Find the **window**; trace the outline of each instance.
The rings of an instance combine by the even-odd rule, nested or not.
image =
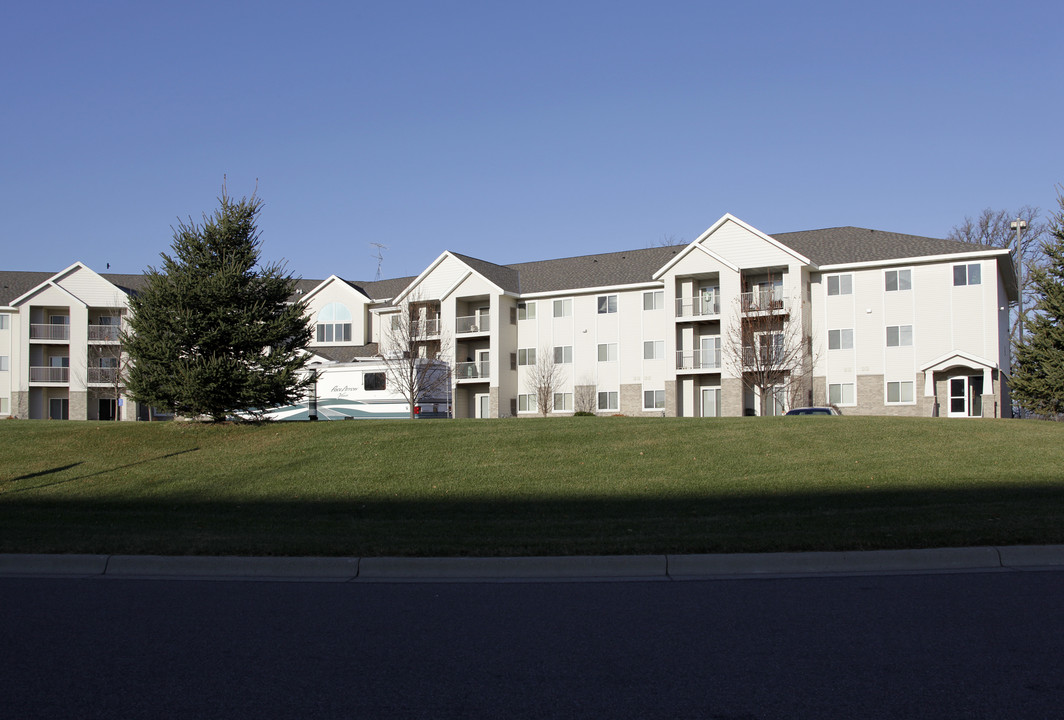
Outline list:
[[[5,416],[10,414],[9,398],[5,397],[0,397],[0,416]]]
[[[893,270],[885,272],[885,287],[886,291],[902,291],[911,289],[911,270],[906,269],[902,270]]]
[[[554,411],[571,411],[573,408],[573,393],[554,393]]]
[[[665,405],[665,390],[650,390],[648,391],[644,391],[644,410],[664,409]]]
[[[536,364],[536,348],[526,348],[524,349],[519,349],[517,355],[518,355],[517,364],[520,366],[528,366]]]
[[[598,392],[598,409],[602,411],[616,411],[619,407],[619,393],[614,391],[614,392],[607,391],[605,392]]]
[[[565,299],[561,300],[555,300],[553,303],[553,315],[555,318],[570,317],[572,316],[572,299]]]
[[[0,371],[9,371],[9,356],[0,355]]]
[[[9,328],[9,316],[6,314],[0,314],[0,330],[5,330]]]
[[[845,384],[828,384],[828,399],[830,404],[835,405],[851,405],[855,404],[855,386],[851,383]]]
[[[598,362],[616,362],[618,347],[616,343],[611,343],[607,344],[598,344]]]
[[[572,346],[556,346],[554,349],[554,362],[557,364],[571,364],[573,361],[573,350]]]
[[[518,303],[517,312],[518,320],[529,320],[536,319],[536,302],[529,302],[527,303]]]
[[[832,275],[827,277],[827,296],[848,295],[852,294],[852,274],[845,274],[843,275]]]
[[[913,392],[914,382],[887,382],[887,403],[913,403]]]
[[[518,412],[535,412],[538,410],[537,399],[535,394],[518,394]]]
[[[98,367],[109,369],[117,369],[119,366],[119,358],[115,357],[100,357],[98,360]]]
[[[644,341],[644,359],[649,360],[659,360],[664,358],[664,340],[659,340],[657,341]]]
[[[664,291],[651,291],[643,293],[643,306],[644,310],[660,310],[664,308]]]
[[[352,338],[352,316],[350,311],[343,303],[330,303],[320,311],[317,318],[316,333],[316,341],[320,343],[351,342]]]
[[[960,265],[953,266],[953,282],[954,286],[977,285],[981,283],[981,265],[977,263],[974,264]]]
[[[835,330],[829,330],[828,337],[828,346],[829,350],[849,349],[853,349],[853,329],[839,329]]]
[[[386,389],[386,378],[385,373],[381,372],[382,373],[364,373],[364,389],[368,391],[377,391]]]
[[[598,296],[597,300],[598,314],[612,314],[617,312],[617,295],[607,295],[605,296]]]
[[[888,326],[886,330],[887,347],[912,346],[912,325],[904,326]]]

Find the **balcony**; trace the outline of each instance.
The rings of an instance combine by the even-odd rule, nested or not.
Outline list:
[[[715,317],[720,315],[721,304],[719,293],[704,297],[696,297],[680,298],[676,299],[676,317],[681,319],[694,318]]]
[[[66,324],[30,324],[30,339],[35,340],[58,341],[69,341],[70,335],[70,327]]]
[[[741,309],[744,314],[784,314],[788,311],[782,287],[773,287],[740,294]]]
[[[677,351],[677,370],[700,370],[721,371],[721,349],[718,347],[712,350],[683,350]]]
[[[482,381],[490,378],[490,361],[481,361],[479,362],[460,362],[456,364],[455,378],[459,382],[471,380],[477,380]]]
[[[88,370],[88,384],[98,384],[115,385],[119,378],[119,372],[118,368],[89,367]]]
[[[116,325],[96,325],[90,324],[88,327],[88,341],[91,343],[116,343],[119,341],[120,327]]]
[[[64,384],[69,383],[69,367],[55,367],[46,366],[42,367],[29,367],[29,383]]]
[[[456,334],[486,333],[490,331],[490,314],[481,314],[476,316],[465,316],[456,318]]]

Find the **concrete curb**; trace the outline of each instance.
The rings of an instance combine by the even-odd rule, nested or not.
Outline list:
[[[902,550],[745,554],[476,558],[342,557],[251,557],[0,554],[0,576],[147,578],[197,578],[263,580],[311,580],[331,582],[565,580],[687,580],[722,578],[859,574],[888,574],[1064,568],[1064,545],[949,548]]]

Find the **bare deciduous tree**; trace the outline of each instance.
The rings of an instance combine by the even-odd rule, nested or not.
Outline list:
[[[574,411],[577,413],[595,413],[597,409],[597,400],[596,387],[593,379],[585,377],[574,389]]]
[[[449,340],[440,325],[438,304],[425,302],[418,296],[412,296],[401,305],[398,312],[385,320],[381,356],[385,365],[388,386],[403,396],[409,404],[411,418],[416,417],[418,404],[430,401],[440,402],[449,396],[451,381],[450,367],[446,359]]]
[[[780,298],[771,292],[742,294],[735,302],[735,316],[722,337],[724,362],[733,374],[741,378],[744,387],[756,392],[760,402],[759,415],[766,415],[772,398],[779,396],[793,404],[805,404],[807,398],[812,355],[810,344],[805,337],[800,323],[791,321]]]
[[[977,218],[965,217],[963,223],[954,227],[948,236],[949,239],[1011,250],[1016,267],[1020,301],[1010,312],[1010,331],[1013,342],[1018,344],[1023,326],[1029,322],[1031,311],[1035,304],[1034,289],[1031,280],[1031,272],[1045,263],[1045,258],[1041,250],[1042,243],[1046,236],[1048,225],[1039,219],[1040,209],[1026,206],[1016,211],[985,209]],[[1014,221],[1020,221],[1019,233],[1014,225]]]
[[[549,347],[544,347],[538,352],[536,363],[530,367],[526,379],[526,386],[529,392],[535,396],[539,413],[544,417],[554,410],[554,395],[560,388],[565,380],[563,366],[555,362],[553,350]]]

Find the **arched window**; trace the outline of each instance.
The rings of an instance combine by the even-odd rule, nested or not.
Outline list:
[[[317,317],[316,332],[316,341],[320,343],[351,342],[352,338],[352,315],[347,306],[341,303],[334,302],[327,305],[320,311]]]

